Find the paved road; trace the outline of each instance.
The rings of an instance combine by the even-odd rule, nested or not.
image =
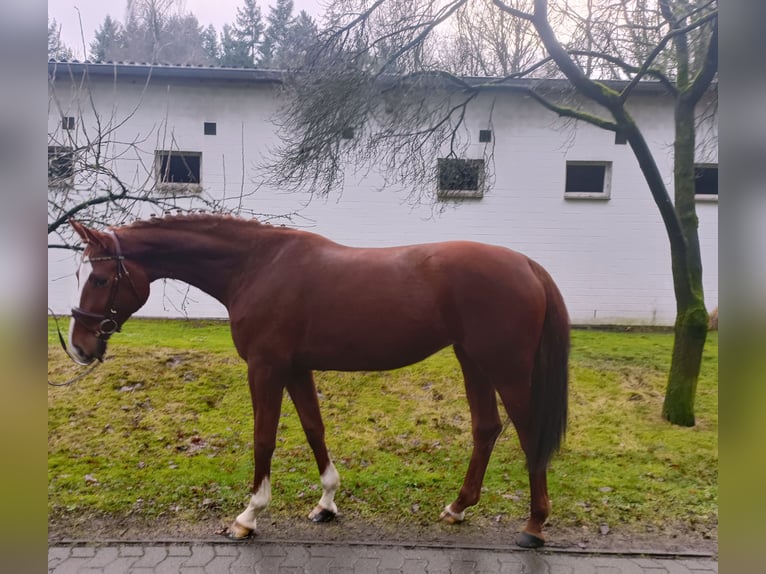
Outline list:
[[[48,573],[131,573],[214,574],[233,573],[288,574],[395,574],[469,573],[494,574],[705,574],[718,573],[718,561],[704,557],[680,557],[595,555],[504,549],[449,548],[359,544],[305,544],[277,542],[239,544],[221,543],[153,544],[57,545],[50,546],[48,552]]]

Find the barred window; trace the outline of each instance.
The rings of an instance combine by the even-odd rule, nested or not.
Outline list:
[[[72,185],[74,176],[74,152],[71,147],[63,146],[48,146],[48,185],[51,187],[67,187]]]
[[[437,161],[438,179],[437,197],[446,199],[453,198],[483,198],[484,184],[484,159],[439,158]]]

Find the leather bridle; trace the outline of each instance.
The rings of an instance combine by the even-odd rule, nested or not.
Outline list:
[[[78,321],[99,339],[105,341],[114,333],[120,331],[121,325],[117,318],[118,314],[115,304],[121,279],[128,279],[133,295],[140,300],[136,287],[124,263],[125,257],[122,252],[119,240],[115,232],[111,230],[106,231],[114,238],[115,254],[87,259],[91,262],[106,261],[116,261],[116,273],[112,285],[108,304],[106,308],[106,314],[101,314],[85,311],[79,307],[72,307],[71,312],[73,319]],[[97,360],[87,370],[63,383],[58,383],[48,380],[48,384],[52,386],[67,386],[81,379],[91,372],[95,367],[103,361],[103,357],[98,355]],[[63,334],[59,326],[57,317],[49,307],[48,309],[51,313],[55,321],[60,343],[66,354],[76,363],[82,364],[80,360],[68,350]]]
[[[116,261],[116,272],[111,288],[110,295],[106,309],[105,314],[101,314],[85,311],[79,307],[72,307],[71,312],[73,319],[78,321],[98,338],[106,341],[112,334],[121,330],[121,324],[117,319],[118,313],[115,304],[121,279],[127,279],[135,297],[139,298],[133,281],[124,263],[125,258],[122,252],[119,240],[115,232],[108,229],[107,232],[113,236],[115,247],[115,254],[89,258],[88,262],[111,261]]]

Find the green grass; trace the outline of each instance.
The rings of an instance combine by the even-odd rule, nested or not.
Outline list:
[[[211,517],[231,518],[242,510],[252,478],[252,418],[244,364],[235,354],[226,322],[137,320],[131,320],[111,342],[106,363],[71,387],[48,388],[48,507],[51,520],[76,522],[79,517],[139,515],[150,520],[161,516],[194,522]],[[672,427],[659,417],[673,336],[666,333],[573,331],[569,431],[563,448],[550,467],[549,488],[554,507],[551,521],[562,527],[609,525],[640,529],[673,525],[706,531],[715,530],[717,522],[718,338],[711,332],[706,347],[696,401],[697,426],[690,428]],[[336,500],[345,516],[353,518],[430,523],[459,490],[470,452],[470,423],[459,367],[450,349],[414,366],[386,373],[316,373],[329,446],[343,481]],[[273,488],[272,517],[302,517],[319,499],[317,470],[290,401],[285,397],[272,472]],[[501,515],[518,520],[527,515],[528,491],[524,460],[511,426],[499,438],[486,477],[480,505],[468,512],[469,519],[479,521]],[[77,372],[58,346],[54,326],[49,322],[49,378],[62,381]]]

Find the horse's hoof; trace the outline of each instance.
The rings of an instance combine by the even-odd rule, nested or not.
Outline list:
[[[324,523],[329,522],[335,519],[336,513],[324,508],[317,506],[309,515],[308,517],[312,522],[317,523]]]
[[[440,519],[444,522],[448,524],[458,524],[464,521],[465,516],[465,512],[456,513],[452,511],[448,505],[440,515]]]
[[[248,540],[253,537],[253,530],[242,525],[235,520],[230,527],[221,529],[215,533],[218,534],[229,540],[238,542]]]
[[[523,531],[517,535],[516,540],[516,544],[521,547],[526,548],[539,548],[543,546],[546,541],[542,538],[527,532]]]

